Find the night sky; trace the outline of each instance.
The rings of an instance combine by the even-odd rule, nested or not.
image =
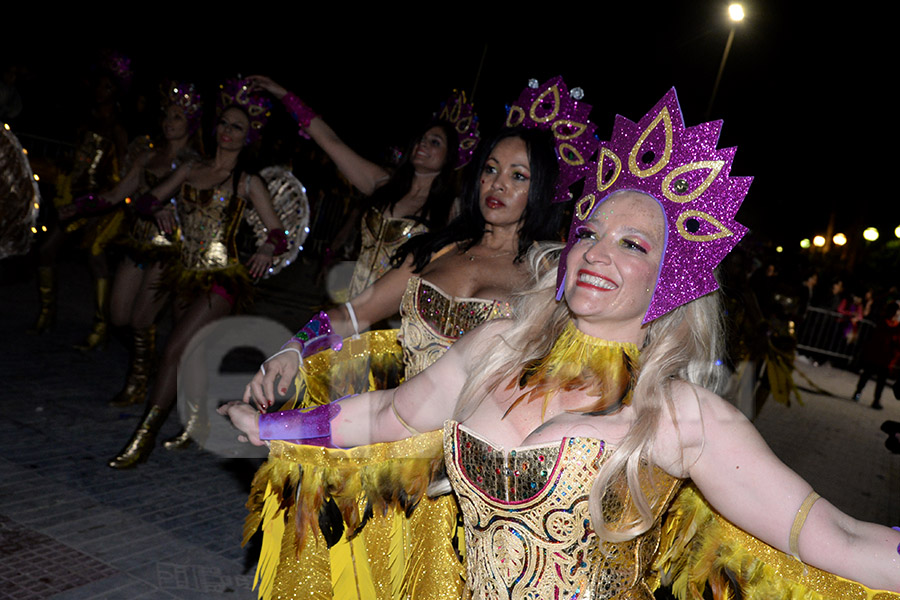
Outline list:
[[[120,29],[76,13],[39,18],[40,27],[8,34],[2,41],[3,63],[22,62],[30,66],[30,78],[21,85],[27,109],[19,120],[19,129],[50,135],[66,128],[65,118],[81,90],[77,79],[103,47],[114,47],[131,56],[137,77],[151,85],[166,77],[191,78],[211,93],[219,81],[237,74],[267,73],[312,104],[351,146],[374,158],[389,144],[402,144],[456,87],[465,90],[474,96],[483,131],[492,132],[504,121],[504,106],[514,100],[528,79],[562,75],[570,87],[582,86],[601,140],[608,138],[616,112],[637,121],[671,86],[676,86],[688,126],[702,122],[728,35],[727,2],[661,2],[594,4],[574,9],[563,3],[544,3],[561,11],[530,12],[523,3],[472,8],[447,3],[418,5],[414,12],[380,6],[361,16],[343,4],[327,14],[297,3],[297,9],[192,9],[189,4],[135,7]],[[801,237],[824,232],[833,208],[837,229],[900,225],[900,210],[892,184],[878,179],[894,173],[891,151],[896,118],[886,90],[897,71],[887,15],[876,11],[874,3],[842,3],[838,11],[806,16],[797,2],[757,0],[744,3],[747,17],[738,27],[711,116],[725,120],[720,146],[739,146],[731,174],[757,177],[738,216],[757,236],[793,247]],[[7,12],[4,24],[34,22],[35,16]]]

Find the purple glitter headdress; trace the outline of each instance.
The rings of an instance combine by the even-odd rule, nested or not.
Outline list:
[[[467,102],[465,92],[455,90],[446,101],[442,103],[437,118],[451,123],[457,132],[459,141],[457,158],[455,167],[460,168],[466,165],[471,159],[475,149],[480,140],[480,133],[478,129],[478,118],[474,110],[473,104]]]
[[[568,187],[589,174],[589,162],[600,143],[594,135],[596,125],[587,120],[592,105],[580,101],[584,94],[581,88],[568,89],[562,77],[558,76],[540,85],[536,79],[531,79],[514,104],[509,108],[506,123],[507,128],[518,126],[548,130],[553,133],[559,165],[559,174],[554,202],[563,202],[572,198]]]
[[[190,133],[194,133],[200,125],[200,119],[202,115],[202,100],[193,83],[172,81],[167,81],[161,87],[161,91],[163,98],[163,102],[175,105],[182,109],[187,119]]]
[[[631,190],[651,195],[660,205],[666,217],[666,241],[656,286],[643,323],[651,321],[678,307],[717,289],[713,271],[748,230],[733,219],[748,190],[753,177],[728,177],[736,148],[716,149],[722,121],[708,122],[686,129],[674,87],[637,123],[617,115],[611,140],[600,144],[600,154],[590,165],[593,175],[586,184],[583,197],[577,201],[566,247],[561,254],[557,282],[557,300],[563,296],[566,271],[566,258],[576,239],[578,227],[590,218],[598,206],[615,191]]]
[[[248,144],[257,140],[270,115],[271,101],[267,96],[252,91],[249,81],[245,79],[230,79],[220,86],[220,91],[218,107],[218,114],[231,105],[238,105],[246,111],[250,119],[250,127],[247,138]]]

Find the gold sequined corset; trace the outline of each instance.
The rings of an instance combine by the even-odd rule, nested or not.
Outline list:
[[[478,600],[532,600],[558,598],[651,600],[653,596],[647,583],[647,571],[658,548],[660,532],[659,517],[681,483],[657,468],[645,470],[643,483],[657,521],[647,533],[625,542],[601,544],[589,521],[588,494],[601,466],[611,450],[602,441],[589,438],[565,438],[557,444],[517,448],[508,453],[454,422],[447,422],[444,431],[444,449],[447,472],[459,502],[465,525],[468,597]],[[604,500],[604,513],[610,526],[629,521],[636,513],[625,485],[613,485]]]
[[[175,204],[182,233],[181,256],[183,267],[190,270],[207,271],[221,269],[237,262],[236,237],[245,204],[242,198],[232,193],[228,186],[204,190],[199,190],[186,183],[182,187],[180,196]]]
[[[370,209],[364,215],[361,222],[361,247],[349,288],[349,297],[354,297],[372,284],[391,268],[390,259],[397,249],[411,237],[428,230],[425,225],[409,218],[386,218],[380,210]]]
[[[140,244],[144,244],[161,249],[173,247],[173,240],[168,236],[161,232],[153,219],[143,218],[134,218],[130,232],[130,236],[135,243]],[[157,176],[145,168],[142,174],[142,181],[140,187],[133,197],[138,197],[151,190],[157,185],[161,178]]]
[[[402,321],[398,338],[403,348],[407,379],[418,373],[437,360],[460,337],[482,323],[495,318],[512,316],[509,303],[477,298],[455,298],[445,293],[439,288],[413,275],[408,281],[400,306]]]

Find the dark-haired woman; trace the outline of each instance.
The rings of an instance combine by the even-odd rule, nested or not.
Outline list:
[[[217,149],[213,158],[195,165],[185,165],[151,191],[150,200],[138,200],[155,206],[159,226],[166,234],[174,231],[177,221],[182,236],[179,267],[165,276],[174,285],[176,325],[168,341],[143,419],[122,451],[108,463],[110,467],[120,469],[134,466],[148,457],[154,446],[156,435],[175,401],[178,362],[188,342],[205,325],[247,304],[251,300],[250,280],[263,276],[272,263],[273,255],[285,246],[283,227],[275,212],[265,184],[259,177],[242,170],[241,152],[257,133],[254,125],[259,125],[242,106],[233,105],[222,111],[216,130]],[[243,266],[238,260],[235,239],[247,203],[255,209],[271,234]],[[160,209],[157,199],[178,196],[174,207],[168,205]],[[170,442],[175,446],[185,443],[188,438],[183,434]]]
[[[343,307],[328,312],[335,333],[345,338],[400,310],[403,319],[399,335],[393,330],[370,332],[359,340],[347,339],[341,352],[324,351],[304,361],[304,400],[309,404],[325,402],[350,390],[363,392],[369,384],[370,373],[357,373],[369,368],[376,388],[399,384],[391,369],[391,359],[402,355],[400,378],[411,378],[440,357],[460,336],[488,320],[510,316],[509,300],[514,291],[530,283],[529,270],[521,259],[537,240],[558,239],[561,210],[552,204],[558,167],[550,133],[529,129],[509,129],[483,145],[467,181],[460,215],[442,230],[416,236],[398,252],[395,267]],[[276,554],[260,560],[271,566],[277,563],[277,575],[264,575],[263,594],[277,597],[290,594],[303,579],[310,597],[343,597],[351,583],[366,597],[390,597],[391,578],[386,573],[404,572],[402,587],[415,597],[452,598],[460,594],[463,570],[452,543],[456,529],[456,503],[447,496],[420,502],[408,521],[392,517],[368,519],[365,529],[350,543],[334,540],[331,550],[320,536],[306,543],[310,549],[299,562],[293,550],[306,531],[284,530],[289,539],[276,550]],[[270,359],[248,386],[247,398],[251,394],[267,407],[275,401],[273,390],[277,382],[281,394],[298,373],[301,344],[294,341],[285,346],[292,349]],[[388,568],[386,554],[378,550],[390,541],[404,545],[403,559]],[[253,484],[261,500],[271,473],[262,469]],[[306,474],[321,469],[322,461],[297,459]],[[263,513],[252,510],[251,521]]]
[[[267,91],[283,102],[300,124],[302,134],[314,140],[328,155],[355,188],[370,199],[361,223],[361,248],[348,291],[350,298],[358,295],[391,268],[390,259],[397,249],[413,236],[426,231],[439,229],[447,223],[457,191],[455,169],[466,162],[459,158],[460,139],[456,129],[447,121],[435,121],[422,132],[406,159],[394,173],[362,157],[346,144],[322,118],[314,114],[283,87],[265,76],[249,77],[257,88]]]

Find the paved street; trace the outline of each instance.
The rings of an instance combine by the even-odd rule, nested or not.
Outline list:
[[[15,269],[6,268],[0,292],[0,370],[4,383],[0,396],[0,599],[151,599],[256,598],[251,586],[257,548],[240,548],[245,497],[258,460],[220,457],[195,447],[174,453],[158,447],[147,463],[129,471],[114,471],[104,464],[121,448],[140,416],[141,407],[115,409],[107,403],[120,386],[128,360],[124,347],[115,340],[104,350],[86,354],[71,349],[90,328],[90,280],[80,262],[64,263],[60,280],[60,311],[58,327],[50,334],[36,337],[25,333],[37,314],[37,288],[33,278],[15,277]],[[886,391],[883,411],[870,410],[873,382],[865,391],[862,404],[849,402],[856,376],[840,370],[803,364],[799,367],[816,385],[834,395],[803,392],[805,405],[786,408],[767,402],[756,424],[777,454],[837,506],[856,517],[888,524],[900,524],[900,457],[885,450],[879,426],[885,418],[900,420],[900,404]],[[295,329],[312,311],[310,307],[321,300],[309,269],[299,262],[266,286],[269,300],[257,304],[258,311]],[[179,430],[177,419],[171,418],[162,431],[163,439]]]

